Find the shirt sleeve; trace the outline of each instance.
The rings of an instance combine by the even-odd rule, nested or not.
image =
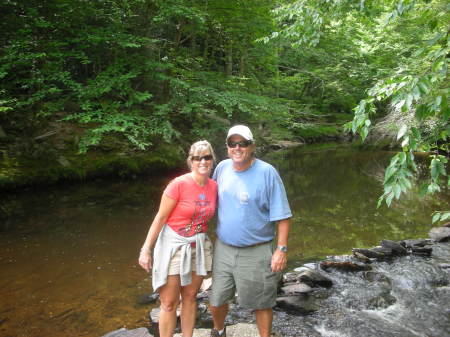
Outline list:
[[[178,179],[173,179],[164,190],[164,194],[173,199],[177,201],[179,200],[180,196],[180,180]]]
[[[275,168],[272,168],[270,174],[270,199],[270,205],[269,209],[270,215],[270,221],[276,221],[292,217],[292,215],[286,193],[284,185],[280,176]]]

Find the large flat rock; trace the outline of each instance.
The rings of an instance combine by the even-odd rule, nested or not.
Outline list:
[[[241,323],[237,323],[239,324],[227,326],[227,337],[259,337],[259,333],[255,324]],[[194,332],[193,337],[210,337],[211,329],[195,329]],[[182,337],[182,333],[174,334],[174,337]]]

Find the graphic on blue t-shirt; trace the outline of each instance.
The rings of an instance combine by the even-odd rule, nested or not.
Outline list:
[[[246,191],[239,191],[238,193],[238,197],[240,204],[248,204],[249,198],[249,193]]]

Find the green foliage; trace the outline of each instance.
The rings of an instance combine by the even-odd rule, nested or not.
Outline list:
[[[389,205],[409,189],[417,171],[413,155],[415,151],[432,151],[429,170],[430,180],[422,189],[425,193],[436,193],[448,184],[447,173],[447,160],[444,155],[449,153],[449,116],[448,56],[450,52],[448,24],[449,20],[449,3],[443,0],[425,1],[391,1],[365,2],[316,0],[312,1],[298,1],[283,3],[275,10],[280,30],[262,40],[268,42],[287,37],[292,46],[300,46],[303,50],[313,46],[320,49],[330,36],[336,39],[350,35],[349,43],[344,39],[339,47],[340,55],[332,59],[341,63],[350,57],[345,53],[347,44],[353,49],[353,64],[350,69],[370,81],[355,83],[370,88],[354,109],[354,120],[346,124],[346,129],[360,135],[362,140],[366,139],[379,116],[396,116],[392,119],[396,124],[382,124],[396,130],[396,139],[403,150],[393,157],[385,173],[384,192],[379,201],[379,206],[384,201]],[[332,71],[333,77],[340,72]],[[333,49],[326,45],[326,51]]]
[[[437,222],[442,221],[442,222],[450,219],[450,212],[446,211],[448,212],[435,212],[433,215],[432,219],[432,223],[436,223]]]
[[[368,97],[360,102],[355,111],[355,116],[352,122],[348,126],[354,133],[358,132],[364,140],[372,123],[370,118],[376,114],[376,102],[389,101],[392,111],[405,115],[403,124],[398,125],[397,139],[401,144],[404,151],[400,154],[410,153],[404,157],[412,160],[399,160],[399,156],[394,156],[385,174],[384,193],[380,199],[379,205],[384,199],[389,206],[394,196],[397,200],[402,193],[411,187],[409,180],[413,177],[411,170],[414,151],[429,151],[433,148],[440,147],[448,152],[448,122],[450,115],[448,101],[450,89],[448,85],[448,62],[446,56],[450,51],[450,47],[447,29],[437,25],[428,33],[430,37],[407,61],[396,69],[394,74],[376,83],[368,92]],[[442,181],[441,177],[446,175],[447,159],[441,155],[432,155],[430,167],[430,182],[421,189],[426,193],[435,193],[441,190]],[[414,9],[417,15],[428,16],[428,9],[418,6],[414,8],[411,4],[408,8],[411,14]],[[390,21],[405,12],[396,8],[396,14],[389,15]]]

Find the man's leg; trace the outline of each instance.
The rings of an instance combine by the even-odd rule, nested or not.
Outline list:
[[[214,327],[211,332],[211,336],[218,336],[218,332],[225,328],[225,320],[229,309],[228,305],[228,301],[234,298],[235,294],[235,282],[233,274],[233,271],[235,267],[234,262],[236,259],[237,249],[221,243],[218,238],[216,241],[213,261],[212,282],[212,290],[210,298],[210,309],[213,319]]]
[[[273,314],[272,308],[268,308],[270,309],[265,309],[255,310],[256,322],[260,337],[269,337],[271,333]]]
[[[213,306],[210,306],[211,313],[213,318],[214,328],[215,330],[220,331],[225,328],[224,327],[225,319],[228,312],[228,303],[226,303],[221,306],[217,307]]]

